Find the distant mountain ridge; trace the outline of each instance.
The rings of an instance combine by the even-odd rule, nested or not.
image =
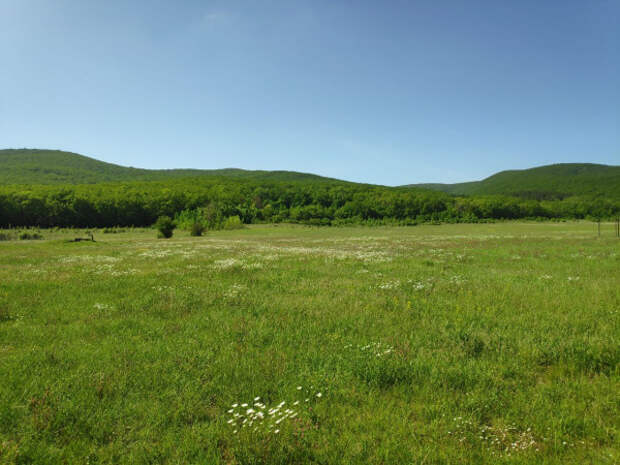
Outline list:
[[[126,167],[97,160],[80,154],[55,150],[31,149],[0,149],[0,185],[20,184],[41,185],[66,184],[94,184],[108,182],[162,181],[174,179],[206,176],[259,181],[272,181],[322,183],[353,183],[312,174],[287,171],[246,170],[234,168],[206,170],[196,169],[181,169],[155,170]],[[399,186],[406,189],[416,188],[438,191],[461,196],[504,195],[541,200],[551,200],[574,196],[603,197],[620,200],[620,166],[585,163],[562,163],[521,170],[502,171],[480,181],[451,184],[430,183]]]
[[[279,181],[305,181],[312,182],[339,181],[334,179],[311,174],[288,171],[278,171],[248,170],[233,168],[206,170],[196,169],[176,169],[156,170],[127,167],[105,162],[75,153],[56,150],[30,149],[2,149],[0,153],[0,185],[19,184],[92,184],[104,182],[159,181],[188,177],[215,176],[244,179]]]
[[[548,199],[559,199],[575,195],[592,196],[603,196],[613,198],[620,198],[620,166],[616,166],[587,163],[561,163],[520,170],[512,170],[502,171],[480,181],[451,184],[414,184],[407,187],[425,188],[444,192],[455,195],[505,195],[543,200]]]

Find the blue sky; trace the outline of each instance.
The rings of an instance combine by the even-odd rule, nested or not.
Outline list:
[[[500,170],[563,162],[620,163],[620,2],[615,0],[415,1],[174,1],[0,0],[0,148],[34,147],[69,150],[121,165],[151,168],[210,168],[283,169],[309,172],[350,180],[392,185],[420,182],[457,182],[483,178]]]

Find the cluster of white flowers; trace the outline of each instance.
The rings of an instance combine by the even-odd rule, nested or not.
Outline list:
[[[445,254],[449,254],[449,252],[447,252],[443,249],[439,248],[434,249],[432,248],[433,249],[428,249],[425,251],[421,251],[431,255],[440,256]]]
[[[258,262],[253,262],[255,263],[245,263],[242,265],[242,269],[247,270],[254,270],[261,269],[263,268],[263,264]]]
[[[211,243],[206,244],[202,243],[199,245],[194,245],[195,250],[196,249],[205,249],[224,250],[228,250],[231,248],[228,244],[228,241],[220,241],[213,239],[205,239],[207,240],[211,242]]]
[[[126,269],[120,269],[114,268],[114,266],[110,264],[103,264],[97,266],[92,272],[99,275],[105,274],[114,277],[124,276],[136,274],[138,270],[132,268]]]
[[[140,257],[151,258],[164,258],[173,255],[177,254],[177,251],[168,249],[163,249],[159,250],[150,250],[139,254]]]
[[[375,250],[369,247],[351,250],[327,247],[281,246],[283,247],[263,246],[259,246],[258,249],[263,252],[272,252],[277,251],[278,254],[298,255],[307,256],[323,256],[329,259],[343,260],[346,259],[356,259],[366,263],[379,263],[391,261],[392,257],[386,252],[382,250]]]
[[[112,308],[112,306],[107,304],[99,303],[95,303],[93,307],[97,310],[102,311],[111,310]]]
[[[244,285],[240,284],[233,284],[223,295],[227,298],[234,298],[238,297],[239,294],[247,289],[248,288]]]
[[[539,452],[539,445],[531,429],[519,430],[515,424],[507,426],[493,426],[485,425],[481,426],[479,430],[473,426],[472,422],[461,417],[457,417],[453,419],[455,426],[454,431],[448,431],[448,435],[454,435],[459,438],[459,442],[463,442],[467,440],[480,442],[493,450],[493,455],[496,451],[509,455],[512,453],[525,451],[533,448]]]
[[[227,270],[235,267],[239,267],[245,264],[245,262],[241,260],[234,258],[229,258],[227,259],[217,260],[213,263],[212,268],[219,270]]]
[[[338,257],[341,258],[354,258],[362,261],[365,263],[381,263],[388,262],[392,261],[392,257],[383,251],[357,251],[352,253],[348,256]]]
[[[550,275],[545,274],[545,275],[540,276],[539,279],[544,280],[548,280],[552,279],[552,276]]]
[[[430,278],[425,281],[415,281],[411,280],[407,282],[411,284],[412,284],[413,289],[417,291],[421,291],[422,290],[431,288],[433,284],[432,280]]]
[[[152,289],[158,292],[163,292],[170,291],[174,290],[174,288],[170,286],[166,286],[165,285],[161,286],[153,286]]]
[[[358,345],[356,346],[352,344],[345,345],[343,349],[356,349],[362,352],[374,354],[375,356],[380,357],[388,355],[394,352],[394,347],[390,345],[380,342],[371,342],[365,345]]]
[[[464,253],[458,253],[454,251],[447,250],[440,248],[431,248],[429,249],[421,249],[414,253],[414,255],[425,257],[432,259],[437,262],[442,263],[448,261],[455,261],[462,262],[468,259],[470,257]]]
[[[389,290],[399,288],[401,284],[400,280],[392,280],[394,281],[389,281],[378,285],[378,289]]]
[[[193,249],[212,249],[225,250],[231,253],[248,254],[261,261],[273,261],[278,260],[285,256],[298,256],[311,257],[322,256],[332,260],[355,259],[367,263],[378,263],[391,261],[394,250],[388,251],[383,247],[379,247],[364,244],[349,248],[327,246],[322,243],[332,242],[336,240],[327,240],[309,241],[318,244],[311,247],[300,245],[290,244],[290,242],[299,242],[295,239],[288,240],[280,239],[277,245],[268,245],[252,241],[220,241],[217,245],[215,240],[208,244],[197,245]],[[243,266],[242,263],[234,263],[221,260],[215,263],[215,267],[224,267]],[[249,262],[250,270],[254,264]],[[157,252],[152,252],[153,256],[157,256]],[[350,242],[348,237],[345,242]],[[163,254],[173,252],[168,251]]]
[[[25,264],[20,267],[19,272],[25,274],[34,274],[47,273],[51,270],[35,267],[34,265],[30,264]]]
[[[448,282],[451,284],[458,285],[456,286],[461,285],[466,282],[466,280],[463,276],[459,275],[455,275],[448,278]]]
[[[312,385],[309,390],[305,389],[301,386],[297,386],[298,399],[291,402],[283,401],[273,405],[269,405],[261,401],[261,397],[257,396],[250,402],[234,402],[227,411],[228,418],[227,423],[233,429],[233,433],[236,434],[243,429],[247,429],[252,432],[258,432],[276,434],[280,433],[281,429],[286,423],[296,418],[305,411],[312,401],[324,397],[321,391],[314,391]]]
[[[529,427],[526,431],[518,431],[515,426],[496,427],[488,426],[483,426],[481,429],[479,439],[486,442],[490,445],[502,449],[506,452],[527,450],[538,445]]]
[[[578,277],[570,277],[570,276],[566,279],[570,282],[571,281],[576,281],[580,280],[580,277],[576,276]]]
[[[433,280],[429,278],[425,280],[417,280],[409,279],[403,282],[398,279],[381,283],[377,285],[377,289],[388,290],[393,290],[404,286],[405,285],[410,286],[416,291],[420,291],[432,288],[433,284]],[[465,279],[460,276],[455,276],[448,279],[450,283],[459,285],[465,282]],[[376,276],[381,277],[381,273],[377,273]]]

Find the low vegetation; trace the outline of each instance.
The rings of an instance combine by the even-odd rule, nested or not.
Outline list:
[[[156,240],[152,229],[134,229],[97,236],[97,242],[67,243],[66,238],[87,235],[82,231],[47,230],[45,241],[0,243],[0,463],[61,463],[382,464],[431,463],[521,464],[618,463],[619,383],[620,249],[611,224],[603,224],[601,238],[590,223],[508,223],[401,227],[312,228],[298,225],[252,226],[239,230],[212,230],[202,238],[179,229],[169,241]]]
[[[27,230],[23,231],[15,230],[9,230],[7,231],[0,231],[0,241],[23,240],[40,240],[45,237],[37,231]]]
[[[170,217],[166,216],[160,216],[157,220],[154,226],[158,231],[158,237],[163,238],[172,238],[173,232],[177,225]]]
[[[206,229],[204,225],[200,222],[196,221],[197,222],[192,223],[190,231],[191,236],[195,237],[199,237],[202,236]]]

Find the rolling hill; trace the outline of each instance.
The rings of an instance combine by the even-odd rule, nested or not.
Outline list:
[[[0,150],[0,227],[85,227],[150,226],[161,216],[196,218],[208,211],[208,221],[236,217],[244,223],[289,222],[315,225],[374,224],[414,224],[431,221],[475,221],[500,219],[543,218],[617,218],[620,214],[620,167],[585,164],[553,165],[526,170],[501,172],[482,181],[450,185],[433,184],[392,187],[347,182],[304,173],[281,171],[247,171],[239,169],[204,170],[149,170],[119,166],[72,153],[58,151],[21,149],[17,150]]]
[[[410,187],[425,188],[444,192],[455,195],[507,195],[525,198],[548,199],[559,199],[571,196],[597,196],[612,198],[620,198],[620,166],[616,166],[582,163],[566,163],[549,165],[522,170],[510,170],[500,172],[480,181],[452,184],[415,184]]]
[[[317,175],[288,171],[278,171],[246,170],[233,168],[209,170],[189,169],[153,170],[127,167],[104,162],[75,153],[53,150],[29,149],[0,149],[0,185],[19,184],[92,184],[104,182],[157,181],[187,177],[212,176],[257,180],[281,181],[334,182],[338,180]]]
[[[195,177],[217,177],[263,181],[338,183],[355,184],[317,175],[290,171],[245,170],[233,168],[208,170],[186,169],[155,170],[126,167],[101,161],[75,153],[53,150],[29,149],[0,149],[0,185],[22,184],[39,185],[70,184],[94,184],[106,182],[159,181]],[[620,200],[620,166],[580,163],[567,163],[550,165],[521,170],[502,171],[480,181],[451,184],[414,184],[401,187],[439,191],[458,196],[503,195],[542,200],[560,199],[572,196],[603,197]]]

